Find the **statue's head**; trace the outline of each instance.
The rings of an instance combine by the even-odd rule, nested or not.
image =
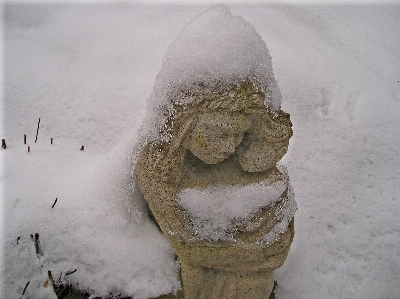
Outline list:
[[[287,114],[280,112],[274,119],[274,115],[268,111],[263,102],[263,93],[259,91],[255,85],[249,82],[224,93],[229,96],[222,96],[224,91],[209,93],[205,98],[199,97],[196,107],[190,104],[194,117],[189,118],[192,123],[190,126],[182,126],[190,129],[182,143],[185,148],[190,151],[199,159],[208,164],[215,164],[223,161],[234,154],[243,169],[250,172],[264,171],[273,167],[283,156],[287,152],[288,142],[291,135],[291,124]]]
[[[265,44],[254,28],[240,17],[232,16],[226,6],[217,5],[212,7],[187,25],[171,45],[163,60],[162,67],[158,75],[148,105],[149,116],[146,124],[147,141],[156,157],[155,167],[163,170],[163,176],[170,176],[171,170],[180,167],[187,152],[191,152],[205,164],[218,164],[234,154],[244,171],[250,172],[264,171],[274,166],[286,151],[291,132],[289,119],[283,121],[283,126],[276,126],[276,119],[283,120],[280,109],[281,95],[273,74],[271,57]]]
[[[259,172],[266,171],[274,167],[287,151],[289,142],[292,132],[289,115],[282,111],[276,112],[271,112],[264,103],[265,95],[262,89],[254,82],[248,80],[239,85],[216,84],[213,88],[201,88],[201,84],[195,85],[191,89],[182,88],[179,93],[179,98],[175,95],[172,107],[164,122],[156,128],[160,137],[147,141],[148,147],[145,156],[141,157],[146,164],[146,171],[150,172],[160,180],[178,186],[183,174],[185,159],[189,151],[201,161],[207,164],[218,164],[231,157],[245,172]]]
[[[208,90],[189,95],[192,99],[189,104],[180,104],[174,105],[174,112],[167,123],[171,125],[170,132],[171,139],[168,143],[169,147],[173,152],[169,157],[184,156],[188,150],[206,164],[216,164],[223,161],[234,154],[243,169],[250,172],[264,171],[272,168],[275,164],[287,151],[288,141],[291,136],[291,126],[290,121],[286,114],[282,112],[275,114],[269,112],[263,101],[264,95],[257,85],[247,81],[239,86],[227,87],[222,85],[216,90]],[[180,94],[185,96],[185,91]],[[179,102],[183,103],[184,99]]]

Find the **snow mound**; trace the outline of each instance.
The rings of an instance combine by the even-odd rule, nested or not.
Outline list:
[[[232,16],[227,6],[221,4],[212,6],[189,23],[185,27],[170,46],[163,60],[161,69],[156,78],[152,94],[149,100],[148,111],[158,125],[150,124],[153,129],[158,128],[157,132],[165,125],[165,118],[173,113],[173,104],[185,105],[191,103],[198,93],[211,92],[222,87],[229,87],[242,84],[249,81],[265,93],[265,106],[274,112],[279,111],[281,103],[281,94],[274,77],[271,58],[266,45],[253,26],[238,16]],[[159,124],[162,119],[164,123]]]
[[[5,161],[4,183],[6,187],[4,206],[7,212],[4,216],[5,223],[3,249],[7,253],[1,263],[4,285],[4,296],[0,290],[0,298],[20,298],[26,283],[31,281],[24,298],[56,298],[52,288],[45,283],[50,269],[58,283],[70,283],[75,287],[89,292],[94,296],[106,297],[110,292],[136,298],[150,298],[179,289],[178,268],[174,258],[173,249],[147,217],[144,199],[140,197],[135,186],[130,186],[131,178],[131,147],[136,141],[126,138],[105,155],[95,155],[89,149],[82,151],[66,144],[44,144],[40,142],[31,144],[31,152],[27,153],[25,144],[10,141],[8,149],[0,151],[0,162]],[[38,247],[31,236],[38,233]],[[65,275],[75,269],[72,275]]]
[[[289,182],[287,172],[285,168],[281,165],[282,175],[282,180],[271,183],[269,180],[247,185],[226,185],[212,186],[202,189],[185,189],[178,194],[178,202],[187,212],[193,225],[193,229],[196,239],[214,241],[223,240],[234,241],[235,227],[245,224],[248,227],[252,225],[251,220],[256,213],[263,207],[272,205],[281,199],[284,201],[283,208],[275,213],[275,218],[278,222],[269,233],[257,242],[269,245],[272,244],[277,237],[286,230],[297,209],[293,191]],[[288,194],[286,198],[281,197],[288,187]]]

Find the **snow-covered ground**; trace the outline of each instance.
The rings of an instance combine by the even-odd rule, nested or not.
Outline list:
[[[100,295],[121,293],[144,299],[171,292],[179,287],[177,266],[172,248],[148,219],[143,201],[130,194],[130,163],[139,128],[144,118],[146,102],[168,47],[186,23],[206,9],[208,5],[110,3],[85,5],[35,5],[19,4],[3,6],[3,89],[1,131],[9,147],[0,150],[2,199],[2,262],[1,266],[2,298],[20,298],[27,281],[31,281],[23,298],[54,298],[50,287],[44,287],[48,269],[56,279],[61,278]],[[400,5],[268,5],[260,4],[228,4],[232,14],[241,16],[253,25],[266,43],[272,57],[275,75],[283,97],[282,108],[291,114],[294,132],[288,152],[282,161],[288,168],[299,209],[295,217],[296,236],[286,263],[276,273],[278,298],[399,298],[400,294],[400,156]],[[37,256],[31,234],[39,233],[41,255]],[[41,118],[38,140],[34,143],[38,118]],[[27,134],[27,145],[23,144],[23,135]],[[72,275],[64,275],[76,269]]]

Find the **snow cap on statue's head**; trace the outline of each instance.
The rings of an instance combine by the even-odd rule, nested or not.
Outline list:
[[[158,131],[165,126],[166,119],[172,115],[174,110],[173,105],[186,105],[192,103],[198,95],[232,90],[235,86],[243,86],[249,83],[253,84],[256,90],[265,94],[264,104],[272,112],[279,112],[281,103],[281,95],[274,78],[271,57],[265,43],[252,25],[237,16],[232,16],[227,6],[219,4],[212,6],[186,25],[170,46],[162,62],[162,67],[157,76],[151,96],[148,103],[148,112],[153,120],[148,129]],[[153,131],[153,139],[157,133]]]
[[[229,85],[241,85],[245,80],[250,80],[259,85],[266,94],[266,105],[273,111],[279,110],[281,99],[280,94],[277,90],[273,72],[271,58],[264,42],[253,26],[238,16],[232,16],[227,6],[221,4],[212,6],[186,25],[169,48],[163,60],[162,68],[157,78],[158,83],[168,83],[169,88],[189,89],[199,84],[203,87],[211,89],[216,85],[224,84]]]

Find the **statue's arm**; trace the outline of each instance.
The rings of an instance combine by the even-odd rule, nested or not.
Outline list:
[[[164,234],[172,236],[187,234],[187,229],[189,226],[183,212],[179,207],[176,200],[177,191],[177,187],[170,183],[164,181],[153,167],[155,163],[152,160],[152,155],[148,155],[145,148],[136,166],[135,174],[138,185],[150,210]]]

